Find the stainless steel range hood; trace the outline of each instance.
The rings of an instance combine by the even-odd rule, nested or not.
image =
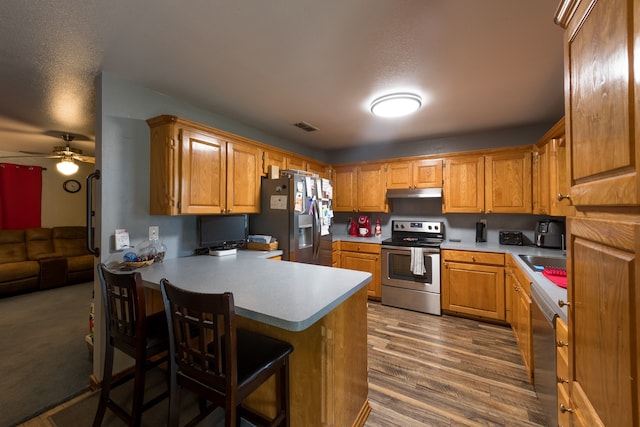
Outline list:
[[[421,189],[388,189],[386,195],[387,199],[398,198],[442,198],[442,188],[423,188]]]

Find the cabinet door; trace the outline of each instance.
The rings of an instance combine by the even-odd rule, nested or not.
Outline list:
[[[550,200],[550,215],[555,216],[571,216],[575,214],[575,210],[569,197],[570,191],[569,173],[567,168],[566,145],[566,138],[562,136],[557,138],[553,138],[549,144],[550,152],[549,160]]]
[[[474,156],[472,157],[462,157],[445,159],[444,179],[443,188],[443,213],[480,213],[484,212],[484,201],[485,197],[484,178],[484,157],[480,156]]]
[[[412,161],[394,161],[387,164],[387,189],[409,189],[413,188],[413,176]]]
[[[329,173],[329,169],[328,165],[321,163],[317,162],[307,161],[306,164],[306,169],[307,171],[318,175],[319,177],[324,178],[330,179]]]
[[[637,107],[640,103],[639,78],[635,76],[635,91],[631,86],[634,82],[628,71],[634,64],[629,61],[639,52],[634,52],[634,40],[628,36],[638,33],[631,27],[638,22],[632,9],[638,2],[626,0],[580,2],[566,33],[566,79],[565,90],[567,111],[566,120],[571,170],[571,199],[574,206],[639,205],[638,160],[635,142],[640,111]]]
[[[550,157],[549,153],[551,144],[547,143],[541,146],[535,147],[533,154],[532,169],[533,193],[533,214],[544,215],[550,215]]]
[[[357,175],[357,203],[358,211],[363,212],[387,212],[386,193],[386,164],[373,164],[360,166],[359,165]]]
[[[366,253],[362,253],[341,251],[340,258],[340,264],[341,268],[350,269],[372,273],[372,279],[368,286],[368,296],[377,299],[381,297],[381,284],[380,261],[380,255]]]
[[[568,297],[570,301],[569,318],[569,356],[570,396],[573,408],[580,419],[600,419],[606,426],[623,426],[638,425],[637,412],[633,409],[636,405],[638,361],[636,356],[638,338],[636,309],[639,305],[640,296],[636,287],[636,279],[640,266],[637,259],[636,250],[640,236],[640,225],[637,218],[630,218],[628,222],[621,219],[575,218],[571,216],[568,220],[569,227],[568,268]]]
[[[356,167],[349,166],[347,167],[338,167],[334,168],[334,178],[333,183],[334,187],[333,210],[339,212],[357,212],[357,207],[356,194],[357,176]]]
[[[515,289],[516,295],[513,301],[517,327],[515,331],[518,344],[530,382],[533,382],[532,334],[531,304],[531,300],[525,291],[523,286],[518,282]]]
[[[273,165],[278,167],[281,171],[282,170],[286,169],[286,155],[281,152],[268,150],[264,150],[263,172],[262,170],[263,174],[268,174],[269,170],[269,166]]]
[[[437,188],[442,187],[442,160],[438,159],[436,160],[418,160],[413,162],[412,171],[413,169],[413,188]]]
[[[226,207],[224,213],[230,214],[260,213],[260,184],[262,151],[259,147],[249,144],[231,141],[227,145],[227,176]]]
[[[485,157],[485,212],[490,213],[532,213],[531,151],[489,155]]]
[[[442,274],[443,281],[442,294],[442,309],[451,311],[496,320],[505,320],[505,302],[504,267],[450,262],[445,262]]]
[[[201,131],[183,128],[181,132],[181,182],[179,211],[183,214],[220,214],[225,208],[226,182],[226,141]]]
[[[291,169],[303,171],[306,171],[307,164],[305,160],[302,158],[295,156],[290,156],[290,155],[286,157],[286,169]]]

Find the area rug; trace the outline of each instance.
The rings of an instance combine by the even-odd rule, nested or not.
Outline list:
[[[67,427],[88,426],[92,424],[98,404],[99,390],[85,398],[48,417],[51,423],[57,427]],[[141,427],[158,427],[167,425],[168,407],[168,398],[143,413]],[[163,392],[167,386],[165,372],[156,368],[147,373],[145,392],[145,401]],[[183,425],[198,413],[198,402],[194,394],[184,390],[181,397],[180,425]],[[133,380],[113,390],[111,395],[112,399],[125,408],[129,410],[133,388]],[[224,426],[224,413],[222,409],[218,409],[198,424],[212,427]],[[121,427],[126,425],[123,421],[115,416],[112,411],[107,410],[101,427]],[[254,427],[251,423],[241,420],[241,427]]]
[[[67,400],[87,390],[92,369],[92,358],[85,341],[89,328],[89,314],[93,283],[83,283],[0,299],[0,385],[0,426],[14,426]]]

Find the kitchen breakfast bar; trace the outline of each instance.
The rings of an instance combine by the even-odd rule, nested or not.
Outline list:
[[[160,280],[165,277],[176,286],[192,291],[206,293],[233,292],[239,327],[252,330],[287,341],[295,347],[290,357],[291,426],[363,426],[369,414],[367,364],[367,285],[371,280],[371,274],[358,271],[265,259],[267,255],[248,251],[239,251],[234,255],[218,257],[205,255],[171,259],[140,269],[146,288],[158,291]],[[275,382],[271,379],[253,394],[248,401],[250,405],[268,415],[273,415],[275,406],[274,393]],[[158,294],[153,291],[151,301],[158,301]]]

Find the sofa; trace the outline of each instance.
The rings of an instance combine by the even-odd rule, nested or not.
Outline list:
[[[80,226],[61,226],[50,228],[32,228],[21,230],[0,230],[0,297],[69,285],[93,280],[94,268],[94,256],[88,252],[86,242],[86,227]]]

